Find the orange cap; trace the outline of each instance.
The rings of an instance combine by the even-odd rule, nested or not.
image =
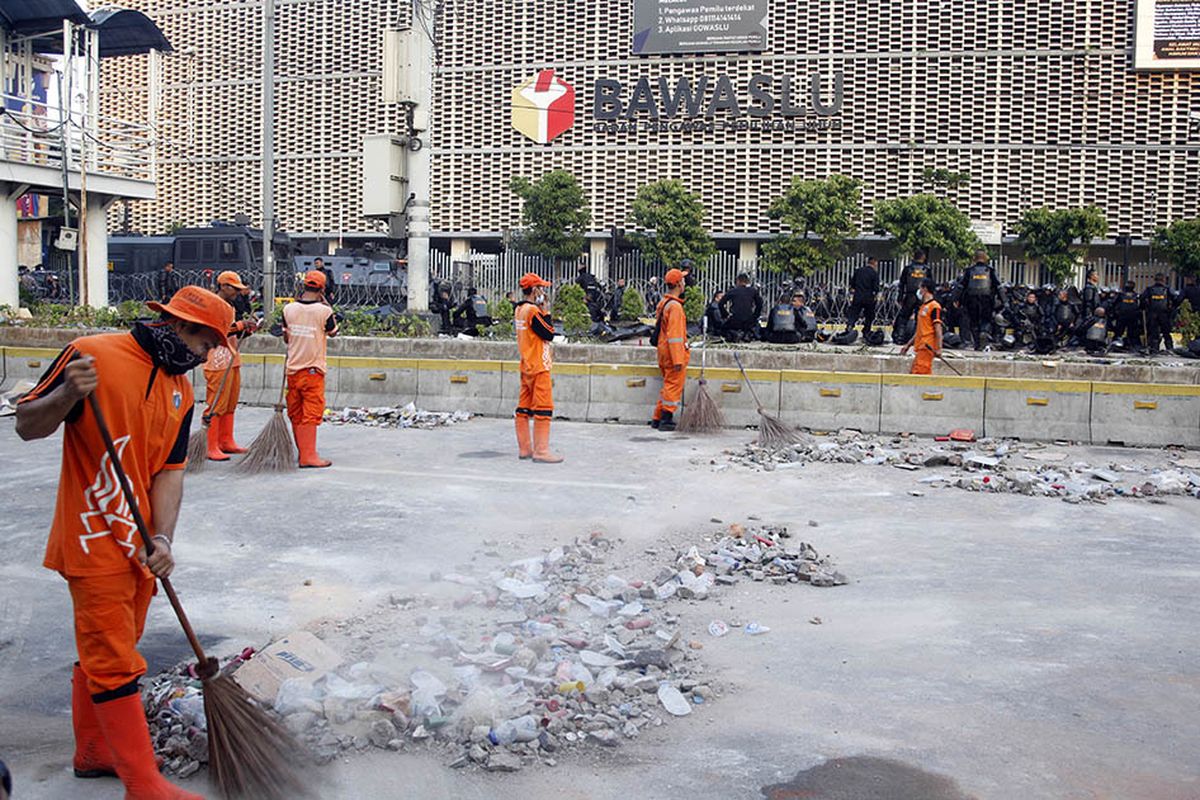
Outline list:
[[[522,289],[532,288],[538,286],[551,286],[550,282],[543,279],[534,272],[527,272],[519,279],[519,284]]]
[[[217,276],[216,283],[218,287],[222,285],[229,285],[241,291],[248,288],[242,281],[239,274],[233,271],[224,271]]]
[[[318,290],[325,290],[327,282],[324,273],[318,270],[312,270],[305,273],[303,282],[305,287]]]
[[[685,279],[682,271],[673,267],[665,273],[664,280],[665,283],[673,285],[678,285],[683,283]]]
[[[221,344],[228,345],[227,334],[234,321],[234,312],[232,307],[214,293],[197,286],[189,285],[179,289],[167,304],[155,302],[147,303],[147,307],[153,311],[168,314],[173,317],[208,328],[219,335]]]

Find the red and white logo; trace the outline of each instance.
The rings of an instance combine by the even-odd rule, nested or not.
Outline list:
[[[570,84],[555,76],[553,69],[544,69],[512,91],[512,127],[537,143],[546,144],[573,126],[575,119],[575,90]]]

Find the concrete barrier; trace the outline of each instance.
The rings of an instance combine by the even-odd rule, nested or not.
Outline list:
[[[881,378],[880,432],[906,432],[931,435],[944,434],[956,428],[968,428],[978,432],[983,430],[984,419],[985,379],[972,377],[883,374]]]
[[[755,426],[759,423],[758,405],[754,398],[754,391],[762,402],[764,411],[772,415],[778,415],[780,406],[780,374],[778,370],[749,369],[745,372],[754,389],[747,385],[739,369],[709,368],[704,371],[708,392],[722,412],[727,425],[736,427]],[[700,367],[689,367],[684,394],[684,408],[688,402],[692,402],[699,387]]]
[[[3,381],[0,386],[5,392],[23,380],[38,381],[61,351],[48,348],[35,348],[5,347],[3,356],[4,366]]]
[[[590,398],[587,416],[588,421],[616,421],[642,424],[651,418],[661,390],[661,376],[657,366],[594,364],[589,366],[590,386]]]
[[[1200,446],[1200,386],[1095,382],[1092,386],[1091,428],[1093,441],[1098,444],[1113,443],[1160,446],[1169,445]]]
[[[330,359],[330,369],[338,373],[337,393],[327,396],[327,404],[330,408],[386,406],[401,406],[417,401],[419,390],[419,359],[374,358],[339,356]]]
[[[881,375],[867,373],[785,370],[781,372],[780,416],[787,423],[811,429],[828,431],[849,428],[871,433],[879,431],[881,402]]]
[[[588,365],[580,364],[562,364],[554,363],[551,375],[555,418],[582,421],[587,419],[590,394],[590,378]],[[516,361],[501,362],[503,374],[500,412],[501,416],[510,416],[518,405],[520,386],[520,364]]]
[[[464,410],[474,414],[503,416],[501,361],[445,360],[420,359],[418,363],[417,405],[424,410],[451,412],[458,410]]]
[[[1028,380],[1004,378],[986,378],[983,434],[990,437],[1006,437],[1049,440],[1062,439],[1084,442],[1092,442],[1091,420],[1092,384],[1087,381],[1055,380]]]

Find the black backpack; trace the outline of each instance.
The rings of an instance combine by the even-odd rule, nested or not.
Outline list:
[[[872,329],[865,337],[866,344],[872,346],[881,346],[884,342],[884,332],[879,329]]]

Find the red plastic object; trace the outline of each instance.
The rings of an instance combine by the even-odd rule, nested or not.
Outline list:
[[[940,442],[945,442],[950,441],[950,436],[935,436],[933,441]]]
[[[974,431],[970,429],[957,429],[950,432],[949,437],[952,441],[968,442],[972,442],[976,441],[976,435]]]
[[[774,543],[769,540],[755,534],[754,539],[760,543],[768,547],[773,547]]]

